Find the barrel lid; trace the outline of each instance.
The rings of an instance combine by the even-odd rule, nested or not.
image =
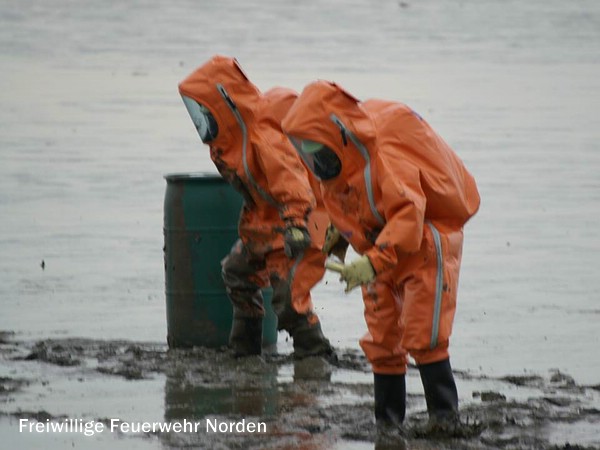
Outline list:
[[[169,181],[175,181],[198,180],[218,180],[222,179],[221,175],[217,173],[205,172],[193,172],[189,173],[173,173],[165,174],[164,178]]]

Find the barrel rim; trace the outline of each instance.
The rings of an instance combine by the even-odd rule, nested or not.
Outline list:
[[[212,172],[190,172],[188,173],[167,173],[162,176],[168,181],[185,181],[190,180],[194,181],[211,180],[224,180],[220,174]]]

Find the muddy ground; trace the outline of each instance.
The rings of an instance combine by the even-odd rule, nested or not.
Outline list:
[[[169,349],[162,344],[76,339],[54,339],[31,342],[19,340],[11,333],[3,332],[0,346],[2,372],[0,379],[0,428],[17,446],[28,437],[18,431],[19,418],[41,421],[79,418],[107,423],[115,417],[124,421],[203,422],[209,419],[265,422],[267,433],[204,433],[188,433],[110,433],[111,445],[116,449],[120,443],[126,448],[180,448],[325,449],[329,448],[488,449],[600,449],[599,386],[578,386],[568,374],[555,371],[546,376],[529,374],[490,378],[457,370],[457,381],[463,399],[467,390],[469,400],[461,403],[461,416],[467,424],[460,432],[464,437],[449,437],[427,432],[424,397],[420,394],[408,394],[408,418],[402,435],[378,435],[374,425],[371,375],[365,357],[356,350],[338,350],[338,362],[331,364],[317,357],[295,362],[291,355],[270,353],[262,357],[235,359],[227,349]],[[70,442],[72,447],[96,448],[92,444],[104,445],[99,436],[80,439],[68,436],[53,436],[56,449]],[[418,374],[414,368],[409,369],[408,384],[418,383]],[[50,435],[43,442],[52,449]]]

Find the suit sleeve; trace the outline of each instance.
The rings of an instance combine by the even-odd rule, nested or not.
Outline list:
[[[283,135],[277,135],[268,140],[269,145],[258,152],[259,161],[267,182],[269,195],[275,200],[281,219],[285,221],[287,226],[298,226],[307,227],[307,217],[316,205],[316,201],[308,180],[308,175],[295,150]]]
[[[376,273],[381,273],[396,267],[400,258],[416,252],[420,249],[423,233],[426,198],[421,186],[418,168],[406,161],[399,161],[389,162],[378,158],[375,177],[381,201],[378,205],[384,216],[385,224],[378,236],[374,246],[366,252]]]

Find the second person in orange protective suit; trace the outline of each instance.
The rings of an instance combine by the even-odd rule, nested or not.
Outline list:
[[[224,281],[234,312],[230,343],[237,356],[260,354],[264,311],[261,289],[270,284],[273,288],[273,308],[278,318],[278,329],[284,329],[292,336],[295,356],[332,355],[332,347],[322,332],[319,320],[313,309],[310,290],[323,276],[325,255],[319,250],[328,220],[323,208],[319,211],[307,172],[297,154],[281,130],[280,122],[298,94],[288,89],[276,88],[264,94],[248,79],[235,59],[216,55],[180,83],[179,91],[201,138],[210,148],[210,156],[222,176],[243,196],[244,202],[239,221],[239,240],[222,263]]]
[[[359,341],[374,370],[375,414],[378,424],[400,424],[405,416],[405,377],[408,355],[412,356],[418,366],[423,384],[430,418],[434,422],[455,422],[458,418],[458,396],[449,360],[448,346],[455,312],[463,238],[463,226],[478,210],[480,200],[474,179],[454,152],[421,116],[403,104],[381,100],[359,101],[335,83],[317,81],[307,86],[287,114],[282,126],[308,167],[320,180],[324,203],[333,225],[329,248],[338,237],[347,240],[361,257],[352,263],[337,267],[349,290],[361,285],[368,333]]]

